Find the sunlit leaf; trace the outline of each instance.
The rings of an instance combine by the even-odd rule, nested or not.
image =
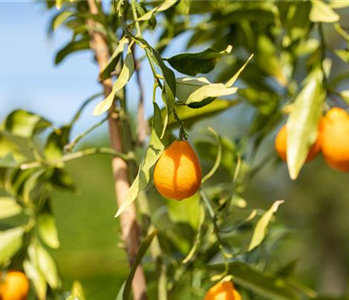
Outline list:
[[[200,73],[206,74],[213,69],[221,56],[231,53],[232,47],[230,44],[226,49],[220,52],[214,49],[209,48],[202,52],[198,53],[188,53],[176,55],[170,58],[166,59],[170,64],[174,68],[181,73],[189,75],[194,76]]]
[[[4,265],[20,248],[22,245],[22,238],[24,231],[22,227],[18,227],[4,231],[0,231],[0,266]]]
[[[47,128],[52,125],[51,123],[38,115],[24,110],[15,110],[7,116],[4,122],[4,127],[6,131],[16,136],[24,138],[29,138]]]
[[[47,285],[45,279],[40,271],[34,264],[34,263],[28,260],[24,260],[23,266],[26,276],[30,279],[33,284],[35,292],[37,296],[38,300],[45,300],[46,298]]]
[[[177,0],[165,0],[167,1],[163,1],[162,3],[151,10],[149,11],[145,14],[137,19],[137,21],[146,21],[151,19],[154,14],[160,12],[164,11],[168,9],[177,3]]]
[[[139,168],[138,173],[126,195],[125,201],[119,208],[116,214],[116,218],[136,199],[138,195],[141,190],[145,189],[149,182],[150,178],[150,170],[155,164],[162,153],[164,149],[164,145],[160,139],[160,137],[162,130],[162,124],[161,113],[159,108],[155,102],[154,105],[154,115],[151,135],[150,140],[143,159],[141,163]]]
[[[102,70],[99,75],[99,81],[103,81],[111,77],[112,76],[112,72],[116,70],[115,69],[124,50],[129,41],[127,38],[122,38],[119,42],[119,43],[113,54],[106,65]]]
[[[312,8],[309,17],[312,22],[318,22],[331,23],[338,22],[340,18],[340,17],[328,4],[323,1],[312,0]]]
[[[22,212],[22,208],[13,198],[9,197],[0,197],[0,219],[8,218],[19,214]]]
[[[227,87],[221,83],[210,83],[204,76],[199,78],[177,78],[176,83],[176,97],[183,103],[187,105],[196,104],[200,107],[200,102],[203,102],[208,99],[212,100],[208,102],[209,103],[205,102],[206,105],[214,100],[215,98],[225,96],[231,95],[236,93],[237,89],[236,87]]]
[[[70,295],[66,300],[84,300],[86,299],[84,291],[82,286],[80,282],[76,281],[74,281],[72,285],[71,297]],[[122,300],[122,298],[120,299]]]
[[[340,9],[344,8],[349,7],[349,1],[347,0],[340,0],[342,1],[335,0],[331,0],[329,3],[330,6],[334,9]]]
[[[86,50],[90,49],[90,43],[88,39],[82,39],[82,40],[70,42],[57,52],[55,59],[55,64],[57,65],[61,63],[66,57],[72,53],[84,50]]]
[[[306,79],[306,84],[297,97],[287,123],[287,163],[291,179],[296,179],[307,157],[309,150],[316,140],[318,135],[318,125],[322,110],[322,106],[325,96],[322,87],[322,74],[318,69]]]
[[[111,92],[105,99],[96,106],[93,112],[94,115],[99,115],[107,111],[112,106],[116,93],[124,87],[130,79],[132,77],[134,70],[135,67],[132,53],[131,46],[129,46],[125,60],[124,64],[118,78],[117,79],[114,84]]]
[[[131,287],[134,276],[138,266],[141,262],[152,242],[157,233],[157,232],[156,228],[154,231],[143,240],[139,248],[137,255],[133,264],[131,268],[130,272],[126,281],[125,287],[123,293],[123,300],[128,300],[130,296]]]
[[[252,54],[242,66],[235,74],[225,85],[226,87],[230,87],[233,86],[236,81],[242,72],[246,67],[253,57],[254,55]]]
[[[36,243],[29,245],[28,251],[31,262],[33,262],[40,271],[45,280],[52,289],[56,289],[60,287],[61,281],[58,274],[58,270],[55,262],[50,254],[40,244],[36,242]]]
[[[44,150],[45,156],[48,159],[55,159],[60,158],[63,154],[63,152],[64,146],[68,144],[69,140],[69,136],[71,127],[69,126],[63,126],[63,127],[55,129],[47,138]]]
[[[55,222],[55,218],[54,217],[51,213],[47,211],[48,212],[41,213],[38,218],[38,230],[41,237],[46,244],[50,247],[54,249],[55,249],[59,248],[60,244],[58,237],[58,234]]]
[[[266,235],[268,225],[270,222],[275,212],[277,212],[279,206],[285,201],[281,200],[280,200],[273,203],[273,204],[268,211],[263,214],[263,215],[257,223],[252,236],[248,249],[248,251],[251,251],[260,245],[264,239]]]

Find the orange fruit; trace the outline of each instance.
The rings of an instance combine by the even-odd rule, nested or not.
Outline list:
[[[337,170],[345,172],[349,171],[349,117],[348,113],[344,110],[340,108],[333,108],[328,111],[324,118],[322,120],[321,125],[322,149],[323,155],[328,165]]]
[[[231,281],[224,281],[218,283],[209,289],[204,299],[205,300],[240,300],[242,299],[240,295],[237,291],[235,291],[233,284]]]
[[[242,300],[241,295],[239,294],[240,293],[235,290],[234,291],[234,300]]]
[[[26,300],[29,292],[29,282],[27,278],[23,272],[15,271],[11,271],[7,272],[6,277],[1,281],[0,286],[0,299],[3,300]]]
[[[176,140],[167,148],[165,150],[160,157],[154,169],[154,180],[155,186],[159,192],[159,193],[168,198],[172,199],[181,200],[193,196],[198,190],[201,184],[202,174],[200,164],[197,155],[189,143],[190,142]]]
[[[280,130],[277,135],[275,141],[275,148],[279,156],[280,156],[282,160],[286,161],[287,159],[287,132],[286,125],[284,125]],[[313,146],[310,149],[308,155],[305,162],[309,162],[315,158],[319,152],[321,148],[321,143],[320,134],[319,134],[317,139]]]

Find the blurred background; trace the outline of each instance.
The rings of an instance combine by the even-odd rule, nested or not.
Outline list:
[[[325,166],[321,156],[306,166],[295,183],[289,179],[286,166],[277,159],[273,144],[274,132],[264,141],[257,160],[274,152],[276,158],[266,162],[263,170],[250,180],[249,187],[243,195],[249,206],[267,208],[277,199],[287,200],[277,213],[276,231],[281,224],[289,230],[283,237],[283,243],[279,244],[274,258],[286,261],[297,260],[298,278],[317,290],[334,296],[344,294],[348,285],[349,253],[349,203],[348,174],[336,172]],[[69,57],[56,68],[54,64],[54,52],[63,45],[71,35],[68,31],[60,30],[52,37],[48,37],[47,30],[50,15],[42,4],[29,1],[24,2],[0,1],[0,38],[1,42],[0,59],[0,120],[14,109],[22,108],[39,114],[60,125],[69,121],[83,101],[101,89],[96,80],[98,71],[90,53],[80,53]],[[89,299],[112,299],[128,272],[125,254],[120,245],[119,221],[113,218],[116,208],[109,157],[93,156],[69,163],[66,168],[72,176],[77,187],[77,193],[55,191],[54,204],[61,245],[54,253],[68,289],[73,279],[81,280]],[[234,138],[247,134],[254,109],[249,106],[242,104],[229,110],[219,117],[200,122],[191,129],[189,138],[193,141],[202,134],[209,125],[222,135]],[[108,144],[106,126],[101,126],[78,146]],[[83,131],[97,121],[92,115],[93,104],[84,113],[73,132],[73,136]],[[165,52],[164,57],[181,52],[187,37],[183,35]],[[147,65],[141,72],[147,100],[151,97],[152,79],[146,76],[148,69]],[[138,98],[137,89],[130,88],[130,98]],[[149,101],[146,101],[146,116],[150,117]],[[151,193],[154,201],[161,201],[155,193]]]

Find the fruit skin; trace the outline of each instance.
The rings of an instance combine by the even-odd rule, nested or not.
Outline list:
[[[29,290],[29,282],[27,278],[24,273],[17,271],[10,271],[6,273],[6,277],[1,281],[0,288],[0,299],[3,300],[26,300],[28,296]]]
[[[349,117],[348,113],[344,110],[340,108],[333,108],[327,112],[321,123],[322,148],[322,152],[325,159],[328,165],[337,170],[345,172],[349,172]]]
[[[242,299],[240,295],[236,290],[235,292],[233,284],[231,281],[224,281],[218,283],[209,289],[204,299],[205,300],[242,300]]]
[[[168,198],[172,199],[181,200],[193,196],[198,190],[201,184],[202,174],[201,167],[197,155],[189,143],[190,142],[176,140],[167,148],[165,150],[159,159],[154,170],[154,182],[159,193]]]
[[[287,129],[285,124],[280,130],[277,135],[275,141],[275,148],[282,160],[287,161]],[[306,159],[306,163],[309,162],[315,158],[319,152],[321,148],[321,136],[319,133],[317,139],[314,144],[310,149],[308,155]]]

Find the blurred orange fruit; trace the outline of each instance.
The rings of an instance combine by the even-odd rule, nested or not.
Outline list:
[[[282,160],[286,161],[287,159],[287,132],[286,125],[284,125],[280,130],[277,135],[275,141],[275,148],[278,154],[281,158]],[[309,162],[315,158],[319,152],[321,148],[321,141],[320,134],[319,134],[317,139],[313,146],[310,149],[307,157],[305,162]]]
[[[323,155],[328,165],[337,170],[345,172],[349,171],[349,117],[348,113],[344,110],[340,108],[333,108],[327,112],[321,123],[321,135],[322,143],[321,147],[322,149]]]
[[[168,198],[179,200],[191,197],[197,192],[201,184],[202,174],[199,160],[195,152],[189,143],[190,142],[176,140],[167,148],[165,150],[159,159],[155,167],[154,174],[154,182],[159,193]]]
[[[0,288],[0,299],[3,300],[26,300],[28,296],[29,290],[29,282],[27,278],[23,272],[15,271],[10,271],[6,273],[6,277],[1,281]]]
[[[209,289],[204,299],[205,300],[242,300],[242,299],[239,293],[235,290],[232,282],[230,281],[224,281],[218,283]]]

